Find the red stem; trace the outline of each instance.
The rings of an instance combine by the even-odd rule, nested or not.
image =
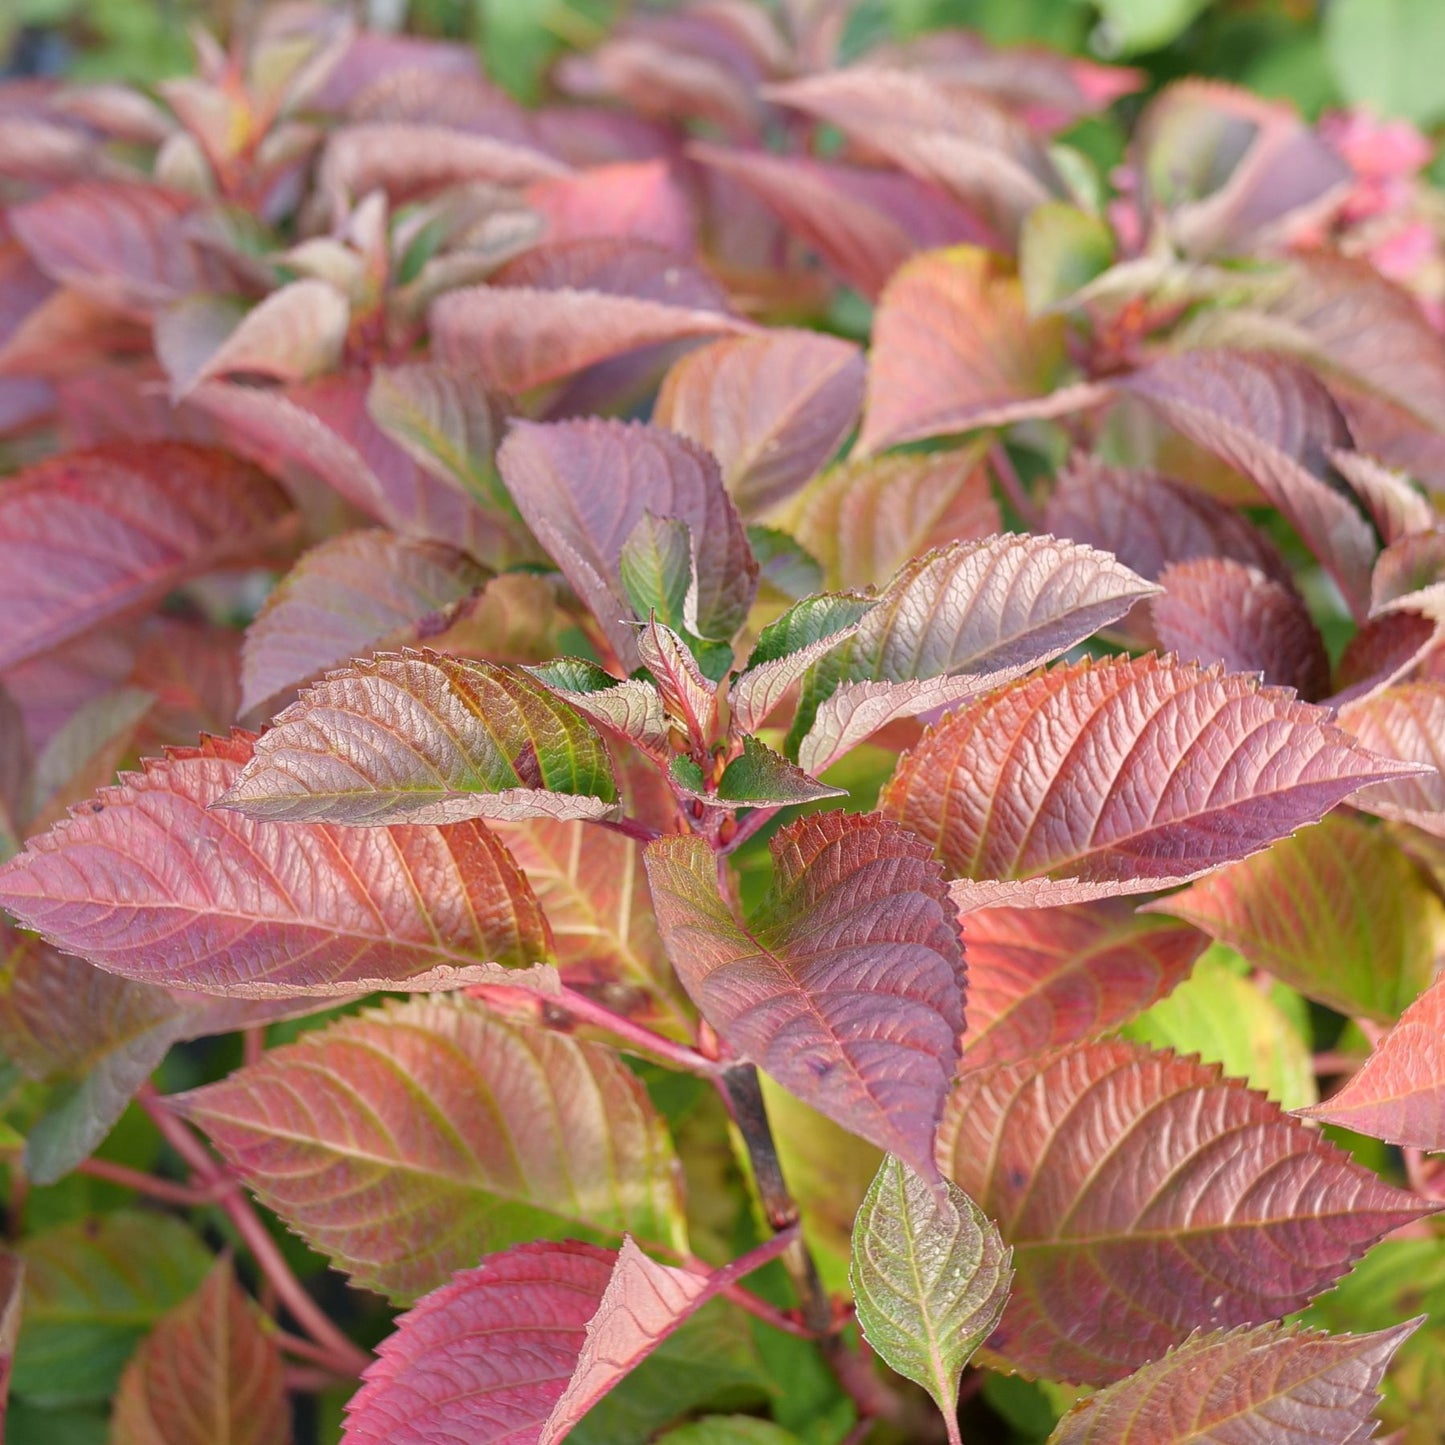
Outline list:
[[[661,831],[630,816],[623,816],[615,819],[589,819],[593,825],[605,828],[644,844],[648,843],[662,836]]]
[[[1043,520],[1039,509],[1025,488],[1003,444],[996,441],[989,446],[989,461],[1005,493],[1026,526],[1032,531],[1039,531]]]
[[[126,1188],[162,1202],[187,1207],[197,1207],[217,1201],[217,1192],[212,1189],[198,1189],[192,1186],[163,1179],[108,1160],[91,1158],[77,1165],[76,1172]]]

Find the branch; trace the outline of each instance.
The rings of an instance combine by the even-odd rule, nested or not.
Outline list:
[[[200,1188],[167,1180],[105,1159],[89,1158],[77,1165],[75,1172],[99,1179],[136,1192],[161,1202],[186,1207],[198,1207],[218,1201],[218,1195],[214,1188]]]

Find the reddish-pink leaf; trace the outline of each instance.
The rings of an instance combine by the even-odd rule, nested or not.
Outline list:
[[[1117,1381],[1196,1330],[1262,1323],[1296,1309],[1339,1277],[1378,1237],[1438,1207],[1385,1183],[1269,1100],[1207,1064],[1119,1041],[1075,1046],[1034,1060],[988,1066],[965,1074],[951,1095],[938,1143],[939,1166],[993,1218],[1013,1250],[1014,1290],[999,1328],[986,1346],[994,1360],[1024,1373],[1095,1384]]]
[[[1049,1445],[1188,1445],[1207,1440],[1309,1445],[1364,1445],[1376,1435],[1380,1383],[1395,1351],[1422,1321],[1417,1320],[1372,1334],[1334,1336],[1273,1323],[1246,1330],[1198,1335],[1113,1386],[1074,1405],[1050,1437]]]
[[[761,151],[740,152],[694,142],[688,153],[759,198],[796,236],[819,253],[841,279],[875,301],[894,272],[915,253],[957,243],[988,245],[994,239],[986,226],[945,192],[907,175]]]
[[[830,460],[852,428],[862,401],[866,364],[854,344],[813,332],[774,330],[756,337],[730,338],[711,343],[679,361],[667,375],[654,407],[652,423],[682,433],[712,453],[721,465],[724,480],[744,516],[763,513],[795,491]]]
[[[1149,656],[1058,666],[964,706],[936,726],[901,760],[882,798],[885,812],[929,842],[951,877],[1026,881],[1019,901],[1045,901],[1052,891],[1060,901],[1170,887],[1257,851],[1318,818],[1361,786],[1403,774],[1405,765],[1373,755],[1327,721],[1328,713],[1247,678]],[[1013,903],[1008,890],[995,890],[990,903]]]
[[[64,454],[35,465],[0,486],[0,668],[55,646],[113,616],[147,605],[190,577],[225,562],[250,560],[290,514],[285,496],[271,481],[222,451],[171,443],[146,445],[115,444]]]
[[[686,1251],[679,1166],[665,1125],[639,1080],[612,1049],[547,1028],[508,1022],[474,1000],[415,998],[342,1019],[219,1081],[179,1097],[178,1108],[205,1130],[229,1163],[266,1204],[358,1281],[399,1300],[415,1299],[491,1250],[542,1237],[616,1241],[625,1231],[677,1255]]]
[[[728,307],[727,291],[701,269],[660,246],[630,238],[596,237],[567,242],[550,242],[537,245],[505,267],[495,278],[498,285],[536,290],[598,292],[607,296],[652,301],[664,306],[726,314]]]
[[[1432,603],[1427,609],[1415,610],[1413,598],[1391,603],[1380,615],[1367,619],[1351,637],[1337,663],[1333,683],[1335,691],[1329,700],[1336,707],[1367,701],[1410,675],[1436,651],[1445,631],[1440,608]]]
[[[660,343],[750,331],[749,324],[721,311],[639,297],[565,288],[549,289],[499,285],[453,291],[434,304],[430,314],[431,334],[440,359],[453,364],[475,366],[487,386],[505,395],[515,395],[563,378],[598,363]]]
[[[228,1257],[216,1263],[196,1294],[160,1320],[126,1367],[116,1394],[110,1439],[116,1445],[284,1445],[294,1438],[281,1354],[269,1324],[237,1283]]]
[[[466,1440],[469,1445],[532,1445],[572,1377],[591,1320],[611,1279],[615,1254],[592,1244],[565,1241],[521,1244],[458,1273],[397,1321],[395,1332],[378,1346],[378,1360],[366,1370],[363,1386],[348,1403],[347,1445],[434,1445],[443,1440]]]
[[[1301,1112],[1320,1120],[1403,1146],[1435,1151],[1445,1150],[1445,980],[1438,980],[1411,1004],[1361,1067],[1341,1089],[1320,1104]]]
[[[1336,580],[1358,620],[1369,612],[1369,576],[1378,547],[1371,526],[1358,508],[1324,479],[1326,449],[1348,444],[1348,432],[1340,412],[1321,383],[1301,365],[1286,358],[1213,349],[1161,357],[1117,385],[1143,400],[1169,425],[1254,480]]]
[[[1229,672],[1259,674],[1265,683],[1291,688],[1305,700],[1316,700],[1329,691],[1330,673],[1324,642],[1303,600],[1292,587],[1273,580],[1255,568],[1222,558],[1202,558],[1169,566],[1159,577],[1166,594],[1150,600],[1151,620],[1161,648],[1176,654],[1184,661],[1207,665],[1220,664]]]
[[[1208,941],[1205,935],[1187,924],[1136,913],[1125,900],[1104,899],[1047,909],[1015,908],[982,909],[968,913],[962,922],[968,968],[967,1029],[963,1038],[963,1069],[1030,1059],[1050,1048],[1083,1041],[1109,1033],[1168,994],[1185,977]]]
[[[384,530],[364,530],[333,538],[303,555],[271,595],[246,634],[243,658],[243,709],[250,709],[340,663],[429,628],[428,621],[484,583],[487,573],[468,558],[437,543],[402,538]]]
[[[743,623],[757,586],[758,569],[735,505],[725,490],[716,462],[695,444],[659,428],[591,419],[547,425],[517,423],[500,450],[497,464],[519,511],[577,592],[590,607],[619,657],[632,669],[639,660],[635,629],[624,621],[634,615],[619,573],[623,547],[645,515],[684,522],[691,536],[695,571],[692,591],[698,629],[703,637],[730,638]]]
[[[857,449],[866,455],[903,442],[1028,418],[1064,415],[1105,398],[1103,389],[1085,384],[1050,392],[1063,361],[1063,330],[1060,318],[1028,318],[1018,280],[989,253],[971,246],[925,254],[905,264],[887,285],[875,316],[866,413]]]
[[[1445,530],[1431,529],[1410,534],[1385,547],[1376,560],[1371,582],[1372,607],[1375,614],[1404,607],[1428,612],[1440,610],[1432,605],[1445,591],[1439,584],[1445,581]],[[1436,590],[1425,597],[1412,596],[1428,589]]]
[[[276,827],[211,807],[232,785],[252,753],[252,739],[239,732],[229,740],[207,739],[196,749],[178,750],[102,792],[0,870],[0,902],[57,946],[129,978],[242,997],[364,991],[366,986],[457,986],[468,966],[485,962],[525,965],[550,957],[550,940],[537,901],[504,845],[479,823],[360,829],[319,825]]]
[[[140,315],[196,292],[232,289],[226,269],[208,250],[191,243],[186,234],[188,214],[194,205],[194,198],[151,184],[86,182],[10,208],[8,223],[37,266],[56,281],[109,308]]]
[[[537,1445],[555,1445],[575,1427],[588,1410],[703,1305],[710,1296],[710,1277],[655,1263],[628,1237],[623,1242],[610,1280],[588,1329],[572,1378],[537,1436]]]
[[[1434,680],[1391,686],[1366,699],[1346,705],[1340,712],[1340,725],[1355,735],[1365,747],[1378,754],[1428,766],[1432,772],[1362,790],[1353,805],[1383,817],[1399,819],[1438,836],[1445,836],[1445,684]]]
[[[1330,462],[1347,481],[1366,507],[1387,546],[1413,534],[1431,531],[1437,524],[1437,515],[1428,497],[1413,484],[1403,472],[1391,470],[1371,457],[1355,451],[1335,449],[1330,452]]]
[[[719,892],[711,849],[694,837],[664,838],[648,846],[646,857],[657,917],[670,958],[702,1013],[733,1048],[815,1109],[932,1176],[931,1147],[940,1107],[954,1068],[963,1020],[961,959],[957,922],[938,871],[919,842],[877,816],[835,813],[816,814],[784,829],[771,843],[776,875],[767,903],[746,925],[737,921]]]
[[[598,167],[573,175],[534,182],[525,192],[527,203],[546,218],[548,241],[557,242],[592,237],[632,237],[657,244],[681,255],[690,255],[696,246],[691,206],[665,160],[652,160]]]

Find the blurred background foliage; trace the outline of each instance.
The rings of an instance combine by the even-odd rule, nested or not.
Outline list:
[[[889,35],[902,37],[943,26],[967,26],[1002,44],[1033,41],[1107,61],[1125,61],[1145,69],[1154,87],[1184,73],[1216,76],[1295,103],[1309,116],[1340,105],[1364,105],[1380,116],[1400,116],[1434,132],[1445,120],[1445,0],[859,0],[848,39],[855,50]],[[0,6],[0,49],[13,73],[64,73],[79,78],[151,81],[189,68],[188,24],[198,21],[222,35],[243,24],[258,0],[5,0]],[[525,100],[538,95],[550,63],[561,49],[595,45],[628,6],[625,0],[361,0],[366,20],[377,26],[476,42],[494,77]]]

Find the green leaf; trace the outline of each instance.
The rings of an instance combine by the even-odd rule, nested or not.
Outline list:
[[[621,581],[636,614],[644,618],[654,614],[666,625],[681,633],[687,631],[686,602],[693,579],[692,545],[688,526],[680,520],[659,517],[648,510],[632,530],[622,548],[619,563]]]
[[[1025,220],[1021,233],[1019,267],[1026,308],[1030,316],[1041,314],[1061,302],[1108,269],[1115,257],[1112,234],[1105,222],[1076,207],[1060,202],[1047,202],[1034,209]]]
[[[798,1445],[798,1437],[771,1422],[750,1416],[709,1416],[672,1431],[659,1438],[658,1445]]]
[[[1199,959],[1190,978],[1125,1028],[1124,1035],[1157,1048],[1171,1048],[1181,1054],[1198,1054],[1204,1062],[1221,1064],[1226,1075],[1244,1079],[1288,1111],[1305,1107],[1319,1100],[1309,1046],[1281,1007],[1250,980],[1233,971],[1217,946]]]
[[[183,1223],[155,1212],[122,1211],[52,1229],[23,1240],[17,1248],[27,1267],[22,1330],[15,1358],[12,1386],[16,1394],[37,1406],[66,1406],[110,1397],[128,1357],[153,1323],[200,1287],[213,1261],[210,1254]]]
[[[886,1157],[860,1209],[854,1234],[851,1280],[864,1337],[887,1365],[927,1389],[949,1422],[956,1416],[960,1375],[970,1356],[991,1333],[1002,1315],[1012,1278],[1011,1254],[992,1223],[958,1186],[947,1180],[943,1195],[894,1156]]]
[[[1110,42],[1118,55],[1130,55],[1159,48],[1176,39],[1208,5],[1209,0],[1098,0]]]
[[[773,806],[793,804],[846,795],[845,790],[819,782],[757,739],[750,736],[743,739],[744,751],[727,765],[719,781],[715,797],[718,802],[758,806]]]
[[[1445,9],[1435,0],[1332,0],[1324,12],[1324,41],[1336,83],[1349,104],[1365,106],[1379,115],[1402,116],[1420,125],[1429,125],[1445,117],[1445,89],[1439,80],[1445,67]]]
[[[790,535],[773,527],[750,525],[746,529],[747,539],[760,566],[762,578],[787,596],[797,599],[804,598],[820,589],[824,579],[822,566],[804,547]]]

